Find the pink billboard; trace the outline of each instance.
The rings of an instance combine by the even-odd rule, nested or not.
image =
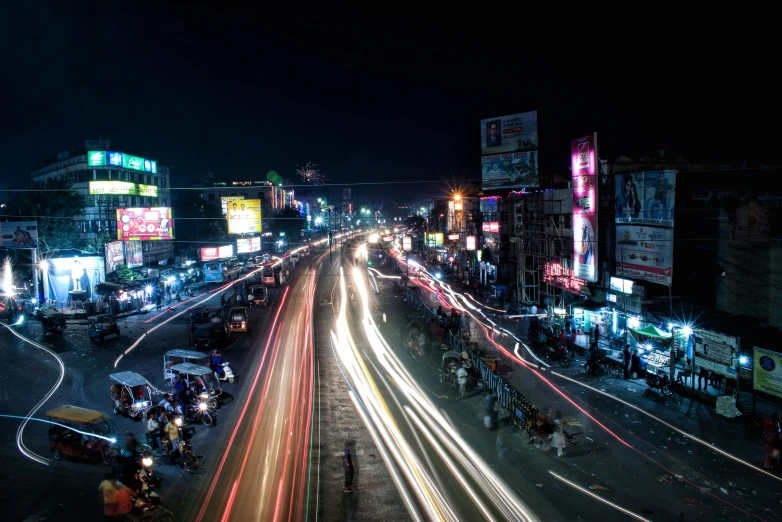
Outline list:
[[[598,232],[597,223],[597,160],[597,132],[571,141],[572,182],[573,192],[573,225],[574,247],[573,256],[574,276],[588,282],[596,282],[598,278],[597,261]]]

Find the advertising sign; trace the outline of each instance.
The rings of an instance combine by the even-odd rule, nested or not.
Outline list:
[[[490,155],[481,157],[482,181],[482,190],[502,189],[506,188],[511,189],[526,187],[539,187],[537,160],[537,150],[527,152],[520,152]]]
[[[117,217],[117,232],[119,240],[173,240],[172,213],[170,207],[154,207],[152,208],[120,208],[116,209]]]
[[[425,238],[426,246],[431,247],[439,247],[443,245],[444,234],[439,232],[435,233],[425,233]]]
[[[89,167],[98,166],[105,166],[107,160],[105,151],[89,151],[87,154],[87,163]]]
[[[261,201],[258,199],[247,199],[232,202],[227,206],[228,234],[239,234],[261,232]]]
[[[470,251],[474,251],[476,248],[476,237],[474,236],[467,236],[465,239],[466,250]]]
[[[129,241],[125,243],[125,259],[126,265],[130,268],[141,266],[143,265],[143,254],[142,243],[137,241]]]
[[[107,152],[108,161],[108,165],[121,167],[123,164],[123,154],[118,152]]]
[[[156,162],[156,161],[145,159],[144,162],[144,171],[156,174],[157,173]]]
[[[671,287],[672,281],[673,253],[673,233],[674,229],[631,225],[616,225],[616,273],[622,276],[649,281]]]
[[[529,151],[538,149],[538,134],[537,111],[525,112],[500,117],[481,120],[481,137],[482,155],[488,155],[500,153]]]
[[[384,242],[389,242],[387,243],[393,242],[393,236],[384,236],[383,239]]]
[[[610,277],[610,289],[613,291],[626,294],[632,294],[634,282],[633,281],[620,278],[616,277]]]
[[[153,185],[148,185],[119,181],[89,181],[89,193],[92,195],[130,195],[137,196],[158,197],[158,187]]]
[[[782,397],[782,353],[776,352],[761,348],[755,347],[753,351],[753,377],[754,389],[778,397]]]
[[[49,279],[48,298],[62,301],[71,298],[78,300],[85,300],[93,297],[93,289],[95,285],[105,280],[105,265],[103,256],[89,256],[83,257],[74,256],[63,258],[52,258],[48,259],[49,273]]]
[[[113,272],[116,268],[117,265],[124,263],[124,243],[121,241],[113,241],[105,244],[105,257],[106,273]]]
[[[20,221],[18,222],[0,222],[0,235],[1,239],[0,244],[2,248],[9,248],[31,249],[38,248],[38,230],[37,221]]]
[[[737,346],[737,338],[725,335],[720,333],[707,330],[700,329],[695,331],[694,336],[694,362],[695,366],[708,369],[714,372],[727,377],[735,378],[736,374],[736,362],[735,358],[738,353]]]
[[[597,133],[571,140],[571,160],[573,195],[574,276],[589,282],[596,282],[598,277],[597,264],[597,255],[598,235],[596,207],[597,199],[597,185],[596,181],[597,159]]]
[[[674,223],[674,205],[677,170],[665,170],[623,174],[615,177],[615,217],[616,223],[627,223],[666,226],[672,227]]]
[[[410,236],[404,236],[402,239],[403,251],[408,251],[412,250],[412,237]]]
[[[499,233],[499,231],[500,227],[499,222],[483,222],[482,225],[482,231],[485,232]]]
[[[222,196],[221,199],[221,209],[223,215],[227,215],[228,206],[231,202],[240,200],[244,200],[246,198],[243,196]]]
[[[545,264],[543,277],[544,281],[554,286],[575,294],[580,294],[581,288],[586,284],[584,280],[574,277],[572,269],[565,267],[559,263],[550,262]]]
[[[140,157],[132,156],[127,154],[123,154],[123,167],[134,170],[142,171],[144,164],[144,159]]]
[[[236,252],[240,254],[243,253],[250,253],[260,251],[261,247],[260,237],[252,237],[254,238],[237,239],[237,248]]]
[[[210,261],[217,260],[223,258],[229,258],[233,256],[233,245],[224,245],[226,246],[214,247],[207,247],[201,248],[201,261]]]
[[[460,235],[458,234],[449,234],[448,236],[448,240],[453,241],[457,241],[460,239]]]

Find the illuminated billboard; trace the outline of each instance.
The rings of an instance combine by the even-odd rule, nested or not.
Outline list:
[[[439,232],[434,233],[430,233],[426,232],[425,235],[425,242],[426,246],[431,247],[442,247],[444,240],[444,234]]]
[[[447,238],[451,241],[459,240],[460,239],[460,235],[458,234],[449,234]]]
[[[538,149],[538,134],[537,111],[525,112],[500,117],[481,120],[481,139],[482,155],[488,155],[502,153],[531,151]]]
[[[37,221],[22,221],[18,222],[0,222],[0,246],[3,248],[9,248],[32,249],[38,248],[38,230]]]
[[[761,348],[753,347],[753,389],[778,397],[782,397],[782,354],[778,352]]]
[[[237,248],[236,252],[239,254],[244,253],[248,253],[257,252],[261,250],[261,242],[260,237],[254,237],[252,238],[237,239]]]
[[[120,208],[116,209],[117,217],[117,239],[125,241],[130,240],[173,240],[172,213],[170,207],[153,207],[151,208]]]
[[[408,251],[412,250],[412,237],[410,236],[404,236],[402,242],[404,251]]]
[[[471,251],[472,251],[476,250],[476,237],[474,236],[467,236],[465,239],[466,250]]]
[[[229,258],[233,256],[233,245],[224,245],[226,246],[214,247],[205,247],[200,249],[201,259],[203,261],[211,261],[220,259],[225,258]]]
[[[120,181],[89,181],[89,193],[92,195],[128,195],[137,196],[158,197],[158,186],[139,184]]]
[[[246,199],[232,202],[228,206],[227,210],[228,228],[228,234],[240,234],[262,232],[261,217],[261,201],[258,199]]]
[[[106,273],[112,272],[116,269],[117,265],[124,263],[125,258],[124,253],[124,242],[120,241],[105,243],[105,257]]]
[[[597,194],[596,174],[597,164],[597,132],[571,141],[571,158],[573,197],[573,260],[575,277],[590,282],[596,282],[598,277],[597,262],[597,254],[598,238],[596,200]]]
[[[130,268],[143,266],[143,251],[141,242],[137,241],[126,241],[125,244],[125,263]]]
[[[490,155],[481,157],[482,185],[483,190],[504,189],[513,189],[527,187],[539,187],[537,151],[529,151]]]
[[[482,225],[482,231],[485,232],[495,233],[499,233],[500,229],[500,225],[499,222],[483,222]]]
[[[674,226],[674,208],[676,177],[677,171],[673,170],[656,171],[629,173],[615,176],[615,217],[616,223],[626,223],[665,226]]]
[[[668,286],[672,286],[673,250],[673,228],[654,227],[630,225],[616,225],[616,273],[623,278],[640,279]]]
[[[228,207],[231,202],[245,199],[245,196],[222,196],[221,199],[221,209],[223,215],[227,215]]]
[[[157,174],[157,161],[118,152],[108,151],[87,151],[87,163],[89,167],[106,166],[121,167],[134,170],[147,172]]]

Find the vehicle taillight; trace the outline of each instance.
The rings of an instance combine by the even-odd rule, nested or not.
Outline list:
[[[241,325],[242,328],[246,328],[246,323],[244,322],[242,322]]]

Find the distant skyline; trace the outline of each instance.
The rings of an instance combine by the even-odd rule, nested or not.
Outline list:
[[[592,61],[584,60],[578,46],[556,40],[558,46],[520,53],[519,40],[498,30],[491,40],[457,24],[427,24],[425,30],[400,14],[369,22],[344,13],[298,13],[294,18],[264,17],[265,10],[183,8],[154,4],[137,7],[106,3],[79,10],[78,4],[50,4],[51,8],[9,5],[8,24],[0,34],[5,49],[14,49],[11,66],[0,72],[7,99],[0,139],[0,180],[23,188],[40,158],[83,144],[84,139],[110,139],[116,149],[154,159],[171,167],[173,186],[189,186],[210,171],[222,179],[263,179],[270,169],[294,181],[296,166],[313,161],[334,183],[461,180],[480,178],[480,119],[534,110],[539,114],[540,167],[547,173],[568,171],[570,139],[597,130],[603,158],[651,155],[664,148],[669,157],[754,163],[777,163],[776,136],[770,126],[778,121],[779,103],[770,83],[753,83],[733,73],[715,77],[723,58],[715,45],[708,56],[694,55],[657,41],[650,49],[632,49],[626,45],[590,46]],[[378,193],[408,195],[411,190],[390,184]],[[754,57],[748,56],[742,66],[750,71]],[[417,191],[438,192],[421,184]]]

